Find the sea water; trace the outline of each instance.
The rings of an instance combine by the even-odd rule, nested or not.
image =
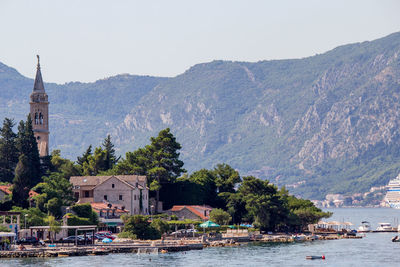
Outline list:
[[[282,244],[270,244],[260,243],[245,245],[237,247],[215,247],[185,252],[158,254],[113,254],[98,256],[90,256],[59,258],[52,258],[4,259],[0,260],[0,266],[111,266],[229,266],[363,266],[400,266],[400,243],[391,242],[391,238],[398,233],[368,233],[361,239],[319,240],[311,242],[305,242]],[[400,210],[385,208],[344,208],[342,209],[325,209],[334,212],[333,216],[326,220],[347,221],[354,223],[353,228],[357,228],[364,220],[369,221],[374,230],[381,221],[396,224],[400,215]],[[326,260],[305,260],[308,255],[325,255]]]

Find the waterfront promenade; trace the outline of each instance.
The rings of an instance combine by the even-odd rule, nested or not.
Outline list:
[[[244,238],[243,236],[224,238],[212,238],[208,239],[203,237],[199,238],[171,240],[137,241],[119,240],[122,241],[109,244],[98,244],[87,246],[69,246],[57,245],[54,247],[32,247],[28,246],[23,250],[19,250],[17,246],[13,246],[14,250],[6,251],[0,251],[0,258],[17,258],[40,257],[59,257],[80,256],[103,255],[114,253],[124,253],[153,254],[194,250],[200,250],[206,247],[215,247],[238,246],[252,242],[275,243],[309,242],[319,240],[330,240],[354,238],[363,238],[360,236],[350,236],[333,234],[317,235],[300,235],[277,234],[273,235],[261,235]]]

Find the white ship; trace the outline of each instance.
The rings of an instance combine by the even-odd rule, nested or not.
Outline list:
[[[385,197],[385,201],[389,204],[389,206],[396,209],[400,209],[400,174],[394,179],[389,181],[389,184],[385,187],[387,187],[387,192]]]

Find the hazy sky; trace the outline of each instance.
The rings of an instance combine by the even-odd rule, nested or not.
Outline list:
[[[400,0],[326,0],[304,1],[294,0],[265,1],[247,0],[240,1],[228,0],[158,0],[137,1],[121,0],[70,0],[66,1],[44,0],[0,0],[0,61],[16,69],[28,78],[35,75],[36,54],[40,54],[44,80],[48,82],[91,81],[122,73],[163,76],[174,76],[183,72],[193,65],[218,59],[240,61],[253,61],[305,57],[324,52],[340,45],[379,38],[400,30]]]

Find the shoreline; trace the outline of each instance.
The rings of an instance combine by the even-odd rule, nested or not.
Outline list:
[[[30,258],[34,257],[41,258],[61,257],[84,256],[105,255],[119,253],[154,254],[180,252],[192,250],[201,250],[208,247],[216,247],[239,246],[251,243],[282,243],[305,242],[310,242],[320,240],[355,239],[361,239],[363,236],[348,236],[335,234],[313,235],[288,235],[261,235],[257,237],[246,237],[240,236],[224,238],[216,240],[201,240],[197,239],[193,240],[187,239],[170,240],[166,241],[159,240],[134,242],[117,242],[113,244],[98,244],[90,246],[66,247],[62,247],[31,248],[24,250],[20,250],[0,251],[0,258]]]

